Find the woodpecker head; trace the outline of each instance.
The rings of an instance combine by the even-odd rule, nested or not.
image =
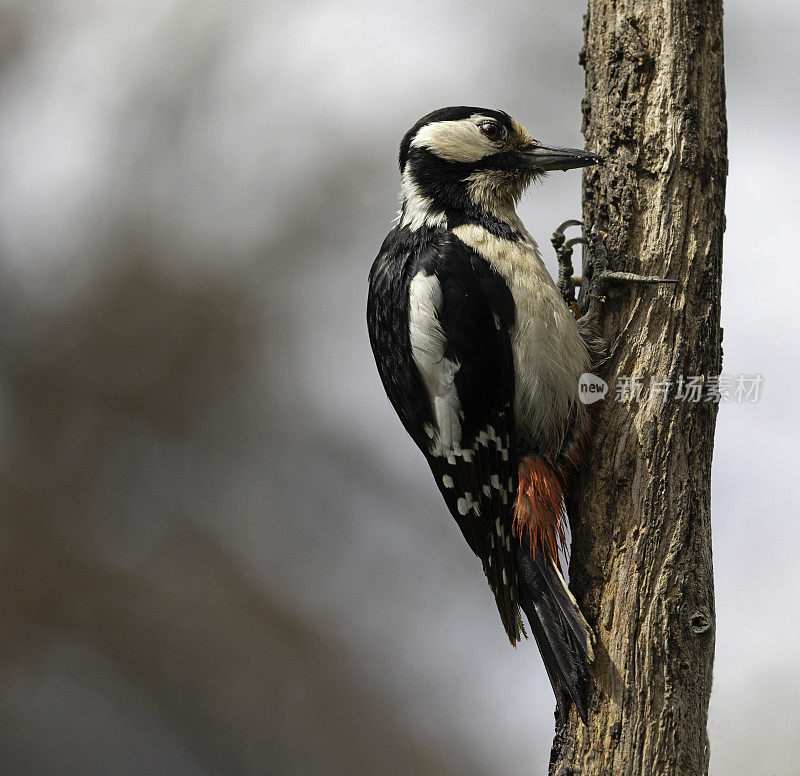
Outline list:
[[[545,146],[531,137],[522,125],[504,112],[484,108],[460,106],[439,109],[423,117],[406,133],[400,146],[399,163],[402,176],[403,207],[401,221],[415,230],[424,224],[435,225],[454,215],[463,217],[478,216],[507,221],[514,213],[514,208],[525,188],[538,176],[550,170],[564,170],[592,165],[602,161],[601,157],[583,150]]]

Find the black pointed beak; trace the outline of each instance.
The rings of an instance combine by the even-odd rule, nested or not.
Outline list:
[[[565,170],[584,167],[604,162],[603,157],[578,149],[555,147],[550,147],[535,142],[524,147],[517,152],[519,158],[525,168],[536,171]]]

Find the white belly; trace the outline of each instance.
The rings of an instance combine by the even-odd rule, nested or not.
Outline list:
[[[460,240],[478,252],[506,281],[515,301],[516,321],[511,333],[515,372],[515,414],[518,431],[532,451],[553,456],[560,450],[564,435],[571,422],[583,419],[587,409],[578,400],[578,383],[580,375],[590,369],[590,360],[574,319],[560,295],[542,260],[535,242],[525,231],[525,242],[515,242],[494,236],[481,226],[462,225],[452,231]]]

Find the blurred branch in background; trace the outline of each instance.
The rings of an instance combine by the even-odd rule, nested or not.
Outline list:
[[[6,286],[5,308],[16,330],[5,332],[0,367],[4,376],[6,431],[0,478],[3,520],[0,547],[0,620],[4,625],[2,673],[32,671],[65,638],[102,654],[165,713],[178,746],[207,773],[479,773],[474,763],[442,760],[404,731],[385,699],[360,687],[359,667],[331,642],[256,586],[187,516],[181,492],[174,492],[168,513],[161,512],[165,492],[178,485],[160,465],[170,446],[219,409],[241,381],[243,361],[254,346],[255,322],[245,290],[220,277],[173,278],[158,269],[153,257],[127,246],[126,259],[117,258],[117,271],[63,313],[40,317]],[[62,728],[55,737],[33,717],[13,719],[14,707],[25,709],[31,701],[12,691],[0,696],[0,745],[4,753],[4,772],[110,772],[123,744],[113,739],[81,752],[71,733],[86,710],[66,707],[58,710]],[[93,687],[126,706],[119,687]],[[127,761],[119,772],[135,772],[136,764]]]

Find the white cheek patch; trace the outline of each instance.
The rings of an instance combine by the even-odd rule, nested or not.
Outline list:
[[[481,133],[478,125],[483,117],[477,115],[460,121],[443,121],[430,123],[420,129],[412,141],[411,147],[426,148],[440,158],[447,161],[472,163],[497,152],[498,148]],[[495,121],[495,120],[485,116],[486,121]]]

